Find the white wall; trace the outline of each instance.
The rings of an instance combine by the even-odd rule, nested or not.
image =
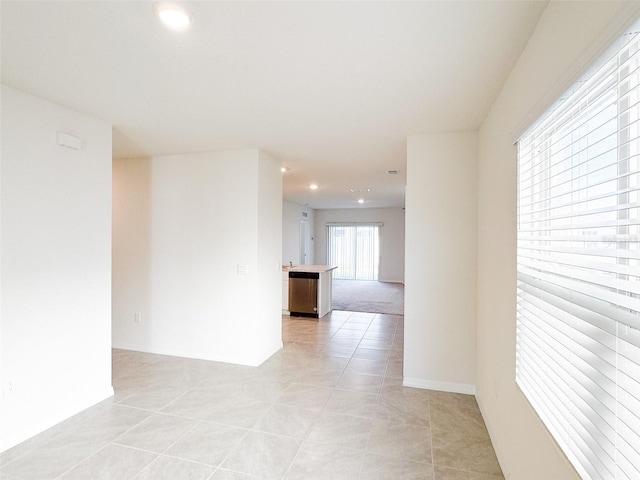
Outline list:
[[[290,261],[295,265],[300,264],[301,255],[300,254],[300,221],[308,221],[311,235],[311,239],[310,252],[311,258],[308,259],[307,264],[315,264],[314,247],[315,241],[314,218],[315,213],[314,209],[283,200],[283,212],[282,259],[282,263],[288,265]],[[308,215],[305,218],[304,214]]]
[[[316,261],[320,264],[327,264],[327,223],[338,222],[368,222],[372,223],[380,222],[384,224],[380,230],[380,243],[381,255],[379,269],[379,281],[400,283],[404,282],[405,244],[405,213],[403,208],[381,208],[371,209],[363,208],[361,209],[319,209],[315,211],[315,230],[316,234],[315,251]]]
[[[278,349],[282,347],[282,273],[280,257],[282,246],[282,175],[280,171],[281,161],[263,151],[259,151],[258,168],[258,188],[256,201],[258,202],[258,231],[255,239],[258,249],[257,255],[258,273],[257,283],[255,287],[256,292],[254,332],[256,349],[262,348],[263,353],[255,358],[251,364],[259,364]],[[244,297],[244,303],[253,303],[250,298]]]
[[[282,223],[282,180],[278,162],[259,150],[164,156],[114,161],[113,347],[251,365],[258,365],[281,347],[281,271],[280,266]],[[240,266],[246,266],[247,274],[239,274]],[[140,323],[135,322],[136,312],[140,314]]]
[[[595,58],[595,54],[618,35],[624,23],[634,18],[630,8],[637,8],[640,4],[609,2],[552,2],[545,11],[529,43],[494,105],[479,134],[478,219],[478,286],[477,397],[506,478],[515,480],[570,479],[578,477],[525,399],[515,383],[516,191],[516,161],[515,134],[535,118],[546,104],[556,99],[569,84],[570,79]]]
[[[0,364],[3,392],[0,401],[0,450],[4,450],[113,394],[111,386],[111,233],[111,125],[2,85],[1,96],[1,266],[1,327]],[[83,138],[83,149],[75,150],[56,145],[57,130]]]
[[[476,250],[477,230],[476,200],[477,132],[457,133],[408,137],[407,146],[405,313],[404,383],[409,386],[467,393],[475,392],[476,280]]]

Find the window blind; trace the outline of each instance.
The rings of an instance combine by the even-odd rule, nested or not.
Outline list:
[[[518,140],[518,191],[516,381],[533,407],[581,476],[586,479],[640,479],[640,53],[640,22],[637,22],[590,72],[562,97],[552,109]]]
[[[328,224],[328,254],[329,264],[337,267],[333,274],[333,278],[338,279],[361,280],[377,280],[379,267],[379,224]]]

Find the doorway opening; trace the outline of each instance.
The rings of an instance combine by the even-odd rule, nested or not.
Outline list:
[[[329,265],[338,266],[333,275],[333,288],[332,309],[339,310],[374,313],[397,314],[404,314],[404,285],[397,283],[379,282],[379,268],[381,256],[380,231],[381,223],[356,224],[350,223],[338,224],[327,224],[327,256]]]
[[[311,242],[310,225],[307,220],[300,220],[300,260],[299,264],[304,265],[308,264],[311,257]]]

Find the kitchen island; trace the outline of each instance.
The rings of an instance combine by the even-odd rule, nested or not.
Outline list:
[[[326,265],[298,265],[289,267],[283,266],[283,282],[287,277],[287,304],[290,315],[304,317],[321,318],[331,311],[332,295],[332,271],[337,268]]]

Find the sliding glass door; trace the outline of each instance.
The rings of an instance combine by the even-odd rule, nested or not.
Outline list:
[[[339,267],[334,272],[334,279],[367,280],[378,280],[378,275],[380,250],[379,243],[379,224],[328,224],[328,260],[330,265]]]

